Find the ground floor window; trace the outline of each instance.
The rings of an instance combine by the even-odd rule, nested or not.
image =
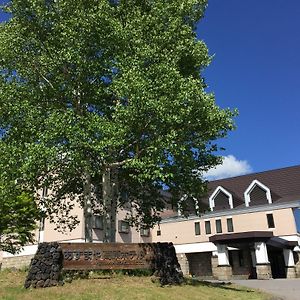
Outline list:
[[[129,225],[130,224],[126,221],[123,221],[123,220],[119,222],[119,232],[122,233],[129,233],[129,228],[130,230]]]
[[[238,252],[239,266],[241,267],[245,265],[244,258],[244,254],[243,250],[239,250]]]

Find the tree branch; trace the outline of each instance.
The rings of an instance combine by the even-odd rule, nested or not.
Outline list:
[[[126,159],[122,161],[118,162],[115,162],[107,165],[106,167],[111,168],[116,168],[122,166],[127,163],[133,160],[131,157],[130,159]]]
[[[37,72],[39,76],[47,82],[53,90],[55,89],[52,83],[40,72],[36,64],[36,63],[35,61],[34,68]]]

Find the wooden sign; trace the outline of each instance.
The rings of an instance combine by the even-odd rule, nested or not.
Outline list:
[[[179,284],[183,282],[183,276],[176,255],[175,249],[172,243],[143,243],[139,244],[97,243],[62,243],[52,242],[50,243],[40,243],[37,251],[31,262],[27,276],[24,284],[25,288],[33,287],[36,288],[55,286],[63,284],[62,275],[62,270],[84,270],[121,269],[150,269],[153,273],[153,275],[159,277],[160,285],[173,284]]]
[[[154,257],[154,252],[153,247],[149,244],[143,243],[139,244],[109,243],[60,243],[63,253],[63,269],[68,270],[93,270],[116,269],[151,269],[151,265]]]

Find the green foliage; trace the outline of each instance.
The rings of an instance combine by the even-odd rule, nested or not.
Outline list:
[[[36,227],[36,220],[38,216],[38,211],[33,196],[28,193],[20,191],[15,184],[10,184],[9,187],[6,183],[6,186],[0,184],[0,250],[7,251],[13,253],[17,252],[24,245],[34,240],[33,231]]]
[[[219,157],[215,155],[218,147],[215,141],[234,128],[232,118],[236,112],[220,109],[215,103],[214,95],[206,93],[202,71],[210,62],[211,58],[203,41],[197,40],[194,31],[197,22],[203,16],[206,0],[174,0],[170,1],[130,0],[111,1],[107,0],[48,0],[13,0],[7,9],[12,13],[12,18],[0,27],[0,127],[5,129],[2,139],[2,170],[7,180],[17,179],[26,190],[32,191],[47,186],[53,193],[45,199],[37,199],[52,220],[71,228],[77,223],[76,217],[70,215],[75,200],[84,206],[83,188],[86,171],[92,175],[94,209],[101,209],[102,197],[101,176],[108,167],[114,170],[120,193],[118,205],[122,207],[129,202],[139,214],[130,216],[132,223],[151,225],[159,220],[159,212],[166,206],[159,191],[167,186],[175,205],[183,194],[193,197],[198,197],[205,193],[206,185],[201,177],[201,173],[221,162]]]

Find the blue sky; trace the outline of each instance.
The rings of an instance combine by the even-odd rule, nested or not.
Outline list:
[[[0,12],[0,22],[2,22],[6,20],[7,20],[8,16],[8,14],[6,14],[1,11]],[[7,0],[0,0],[0,5],[3,5],[9,1]]]
[[[226,158],[224,166],[211,174],[214,178],[238,175],[249,172],[256,172],[300,164],[300,75],[300,0],[210,0],[204,19],[199,24],[197,30],[197,37],[205,41],[211,53],[215,56],[210,66],[205,70],[204,75],[209,86],[209,90],[215,93],[217,104],[223,107],[238,108],[240,114],[236,119],[237,128],[234,132],[230,133],[228,138],[220,141],[220,145],[225,147],[226,151],[222,153]],[[0,13],[0,21],[6,20],[6,16]],[[6,1],[0,0],[0,4]]]
[[[222,107],[238,108],[240,114],[236,121],[237,127],[236,131],[231,133],[227,139],[219,142],[227,148],[223,155],[232,155],[227,161],[227,176],[238,175],[239,160],[245,161],[240,163],[240,171],[252,171],[256,172],[299,164],[300,160],[300,28],[300,0],[210,0],[204,19],[198,24],[197,37],[205,41],[211,54],[215,54],[213,61],[204,73],[210,91],[215,93],[217,103]],[[233,173],[230,174],[230,163],[232,163]]]

